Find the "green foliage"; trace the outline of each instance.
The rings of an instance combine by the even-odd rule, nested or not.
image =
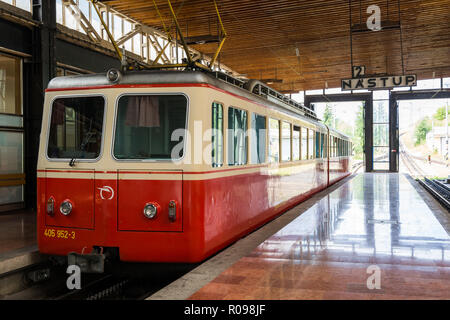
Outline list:
[[[446,117],[445,112],[446,108],[445,106],[440,108],[439,108],[434,115],[434,117],[435,119],[440,121],[445,119]],[[450,114],[450,106],[448,109],[448,114]]]
[[[422,119],[417,125],[415,129],[414,135],[416,140],[415,142],[415,146],[421,145],[425,142],[427,133],[431,131],[432,127],[430,121],[427,116],[426,118]]]
[[[334,116],[332,108],[330,105],[326,104],[326,105],[323,118],[323,123],[328,126],[334,128],[335,124]]]
[[[362,158],[364,149],[364,112],[363,105],[360,105],[355,122],[355,133],[353,139],[355,155],[356,160],[357,159]]]

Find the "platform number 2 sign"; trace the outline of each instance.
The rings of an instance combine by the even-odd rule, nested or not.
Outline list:
[[[352,66],[352,78],[360,78],[364,76],[365,74],[365,66]]]

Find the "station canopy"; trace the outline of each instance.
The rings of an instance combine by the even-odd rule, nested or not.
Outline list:
[[[287,93],[305,90],[340,87],[340,80],[351,77],[351,65],[364,65],[369,75],[386,75],[417,74],[418,79],[450,76],[450,6],[448,0],[382,0],[378,1],[350,0],[216,0],[228,36],[220,54],[219,61],[247,78],[261,79],[277,90]],[[171,0],[172,5],[186,39],[204,39],[203,44],[190,43],[191,47],[211,57],[220,43],[214,40],[220,30],[213,0]],[[162,25],[152,0],[103,0],[101,2],[143,24],[162,30]],[[367,11],[370,5],[379,5],[382,31],[367,30],[367,20],[374,11]],[[167,0],[156,0],[159,10],[170,26],[172,20]],[[173,35],[175,30],[172,22]]]

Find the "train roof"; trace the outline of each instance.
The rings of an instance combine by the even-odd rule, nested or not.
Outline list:
[[[252,84],[251,89],[246,83],[231,77],[225,79],[226,75],[222,73],[207,73],[199,71],[145,70],[141,71],[134,71],[121,74],[116,82],[111,82],[104,73],[66,76],[53,78],[48,85],[48,89],[64,89],[97,87],[119,85],[160,84],[190,84],[194,83],[203,84],[208,84],[237,95],[271,107],[280,111],[290,113],[295,116],[302,115],[306,121],[322,127],[327,127],[317,119],[314,112],[306,110],[306,107],[287,98],[283,99],[279,93],[257,81],[251,80],[247,84]],[[275,93],[275,96],[267,94],[257,94],[254,89],[255,84],[261,86],[268,93]],[[336,130],[331,131],[338,133]]]

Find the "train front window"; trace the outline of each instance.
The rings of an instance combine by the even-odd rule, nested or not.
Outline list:
[[[71,97],[55,99],[52,106],[47,155],[51,159],[95,159],[99,157],[101,148],[105,102],[104,98],[99,96],[91,96],[87,97]]]
[[[118,105],[114,146],[114,155],[116,159],[136,160],[176,160],[183,157],[184,151],[187,108],[187,98],[183,95],[179,94],[177,95],[132,95],[122,96],[119,100]]]

